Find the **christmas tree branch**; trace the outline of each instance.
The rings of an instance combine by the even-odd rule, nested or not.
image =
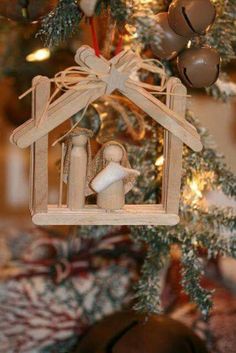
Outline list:
[[[42,21],[41,28],[37,35],[43,38],[46,46],[51,47],[56,46],[65,41],[72,36],[74,32],[78,30],[79,24],[83,16],[83,14],[78,5],[76,0],[59,0],[58,4],[55,9],[46,16]]]

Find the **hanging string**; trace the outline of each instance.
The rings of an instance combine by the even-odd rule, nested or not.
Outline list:
[[[93,45],[94,50],[97,57],[101,56],[100,55],[100,51],[99,47],[98,40],[95,28],[94,19],[93,17],[90,17],[89,20],[91,30]]]
[[[119,34],[118,42],[115,50],[115,55],[117,55],[122,51],[123,45],[123,35],[121,34]]]

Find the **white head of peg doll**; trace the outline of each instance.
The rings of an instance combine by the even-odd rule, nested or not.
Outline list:
[[[123,146],[120,145],[116,143],[117,144],[109,144],[106,146],[105,146],[103,154],[104,156],[104,160],[107,162],[112,162],[121,163],[124,153],[124,151]]]

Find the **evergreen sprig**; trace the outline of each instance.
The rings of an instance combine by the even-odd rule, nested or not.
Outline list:
[[[182,254],[181,258],[182,268],[182,284],[185,291],[189,296],[192,301],[196,303],[204,316],[207,316],[212,306],[211,295],[213,293],[201,287],[200,281],[204,272],[204,266],[202,261],[198,254],[196,248],[195,250],[191,241],[187,241],[182,244],[181,248]]]
[[[214,24],[210,31],[201,39],[204,43],[217,49],[224,64],[230,61],[235,58],[236,30],[236,21],[235,0],[218,0],[214,3],[217,9],[217,16]]]
[[[80,9],[78,5],[77,0],[59,0],[58,4],[55,9],[50,12],[42,21],[41,28],[37,35],[43,38],[46,46],[50,47],[57,46],[63,42],[65,42],[68,38],[72,36],[74,32],[78,30],[79,24],[83,16],[83,13]]]
[[[149,44],[155,42],[158,46],[160,34],[155,25],[155,19],[153,16],[159,12],[167,11],[170,1],[162,0],[157,0],[150,3],[145,3],[138,0],[98,0],[96,14],[100,15],[102,9],[106,9],[110,8],[111,15],[116,22],[123,25],[128,24],[133,25],[136,29],[136,40],[143,45]],[[197,43],[206,44],[216,48],[219,52],[224,63],[229,61],[235,58],[236,26],[235,0],[216,0],[214,3],[217,9],[217,16],[214,24],[210,31],[199,39],[197,37]],[[76,30],[83,16],[83,14],[79,7],[79,0],[59,0],[57,7],[48,15],[43,19],[41,28],[39,34],[45,38],[45,44],[48,46],[56,46],[70,37]]]
[[[160,310],[160,289],[157,285],[160,281],[160,276],[161,270],[166,262],[164,257],[168,258],[168,250],[173,244],[177,244],[180,248],[182,252],[181,258],[182,268],[182,284],[185,291],[189,296],[198,306],[206,317],[212,305],[211,300],[211,292],[201,287],[200,283],[203,272],[203,263],[197,249],[202,247],[206,251],[208,259],[213,259],[220,255],[226,255],[236,258],[236,216],[235,211],[231,208],[223,208],[211,207],[207,209],[200,205],[191,203],[187,203],[183,196],[182,196],[180,207],[180,223],[174,227],[131,227],[132,237],[139,241],[144,241],[151,250],[147,257],[143,267],[140,283],[137,287],[137,293],[138,303],[136,306],[139,310],[146,311],[156,312]],[[211,140],[208,131],[200,126],[198,120],[193,115],[188,112],[188,118],[197,128],[205,146],[202,153],[195,153],[186,148],[184,152],[184,164],[183,168],[184,172],[182,180],[182,195],[183,195],[187,182],[202,173],[214,172],[214,178],[210,178],[206,181],[207,189],[214,189],[219,188],[227,195],[236,198],[236,177],[227,169],[222,156],[218,154],[214,148],[209,146]],[[153,154],[156,153],[152,138],[149,145]],[[144,161],[139,154],[139,163],[147,163],[144,153]],[[154,253],[156,256],[155,261],[152,260]],[[224,237],[227,230],[228,236]],[[161,185],[156,185],[157,189]],[[144,193],[146,189],[141,189]]]
[[[169,248],[167,244],[159,243],[158,249],[154,249],[150,246],[147,252],[146,258],[143,265],[141,274],[141,278],[136,287],[136,292],[135,299],[137,299],[136,303],[134,307],[137,310],[141,312],[153,312],[158,313],[162,312],[161,302],[160,300],[162,289],[160,281],[161,277],[161,273],[166,264],[167,259],[169,252]]]

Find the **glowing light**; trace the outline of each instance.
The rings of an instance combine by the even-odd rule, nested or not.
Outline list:
[[[102,112],[100,115],[100,116],[102,119],[107,117],[108,115],[108,113],[106,112]]]
[[[199,186],[196,180],[192,180],[189,185],[189,186],[191,190],[198,198],[202,198],[202,195],[203,197],[201,190],[200,192]]]
[[[48,48],[43,48],[35,51],[26,56],[26,61],[31,62],[39,61],[43,61],[49,59],[51,54]]]
[[[189,204],[196,205],[200,205],[204,207],[205,207],[206,202],[205,193],[209,190],[209,186],[213,183],[215,176],[214,172],[204,172],[196,175],[191,179],[188,179],[185,187],[183,191],[183,197],[185,201]]]
[[[136,28],[135,26],[130,24],[126,24],[125,27],[125,28],[128,33],[127,35],[126,33],[127,39],[130,38],[131,35],[133,38],[137,38],[137,36],[138,36],[136,32]]]
[[[164,156],[160,156],[159,159],[158,157],[155,163],[156,166],[158,167],[163,166],[164,162]]]
[[[187,44],[187,48],[190,48],[192,43],[190,39]]]

